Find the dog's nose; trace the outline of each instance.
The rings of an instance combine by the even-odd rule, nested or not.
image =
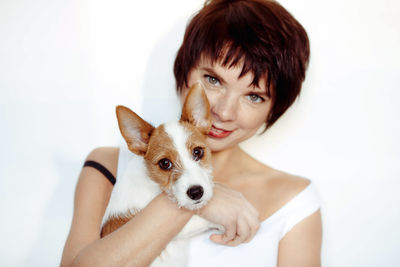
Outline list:
[[[187,195],[188,195],[190,199],[195,200],[199,200],[203,195],[204,191],[202,186],[197,185],[190,187],[187,191]]]

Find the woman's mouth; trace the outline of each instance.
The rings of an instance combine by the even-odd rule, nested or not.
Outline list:
[[[227,131],[223,129],[217,128],[213,125],[208,135],[213,138],[224,138],[230,135],[233,131]]]

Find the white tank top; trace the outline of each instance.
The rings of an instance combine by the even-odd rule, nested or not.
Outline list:
[[[222,267],[226,266],[233,267],[241,267],[245,266],[254,267],[271,267],[277,265],[279,242],[294,226],[307,217],[319,210],[320,206],[320,201],[317,192],[313,183],[310,183],[307,187],[288,202],[272,215],[261,223],[259,230],[251,242],[241,244],[235,247],[226,246],[217,244],[210,241],[209,237],[213,232],[208,232],[192,238],[190,243],[187,267],[200,267],[209,266]],[[127,164],[131,158],[131,152],[125,148],[120,149],[118,164],[117,179],[124,171]]]

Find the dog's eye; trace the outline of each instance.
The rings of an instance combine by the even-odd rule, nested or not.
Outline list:
[[[171,161],[169,159],[165,158],[161,159],[158,163],[159,167],[164,170],[169,170],[171,169],[173,165]]]
[[[197,147],[193,149],[192,154],[195,161],[197,161],[201,159],[204,155],[204,151],[203,148],[199,147]]]

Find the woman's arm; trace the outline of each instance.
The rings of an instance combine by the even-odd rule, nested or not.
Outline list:
[[[302,267],[317,267],[321,266],[321,260],[320,256],[321,254],[322,232],[321,214],[319,210],[299,223],[290,230],[280,242],[278,260],[278,267],[289,267],[293,266]]]
[[[166,245],[181,229],[192,216],[191,212],[184,209],[180,209],[163,194],[159,195],[141,212],[125,225],[118,230],[104,238],[100,240],[100,225],[113,188],[111,184],[101,173],[92,168],[83,168],[79,178],[75,193],[74,210],[73,220],[68,238],[64,249],[61,266],[94,266],[99,265],[122,266],[128,264],[138,266],[148,266],[160,253]],[[117,166],[118,148],[98,148],[91,152],[87,159],[97,161],[105,166],[115,175]]]
[[[102,239],[99,239],[85,247],[74,259],[72,266],[149,266],[151,263],[160,253],[168,243],[182,228],[191,217],[191,212],[178,208],[176,204],[170,201],[166,195],[162,194],[153,199],[148,206],[122,227]]]
[[[102,219],[112,191],[112,185],[101,173],[92,168],[83,168],[79,178],[75,193],[74,210],[73,220],[68,238],[64,249],[61,266],[122,266],[126,265],[141,266],[148,266],[160,253],[168,243],[183,227],[192,216],[192,212],[187,210],[178,208],[165,194],[161,194],[151,201],[149,205],[123,226],[100,240],[100,228]],[[225,240],[219,242],[226,243],[232,240],[239,242],[247,241],[253,237],[256,231],[258,219],[253,212],[246,212],[244,218],[241,214],[242,210],[247,210],[249,203],[242,195],[233,190],[222,189],[217,186],[215,190],[216,194],[213,199],[203,210],[201,215],[213,222],[224,226],[230,236]],[[87,159],[97,161],[105,166],[115,175],[117,166],[118,148],[98,148],[89,154]],[[225,216],[217,216],[221,210],[225,211]],[[240,230],[240,239],[237,234]]]

